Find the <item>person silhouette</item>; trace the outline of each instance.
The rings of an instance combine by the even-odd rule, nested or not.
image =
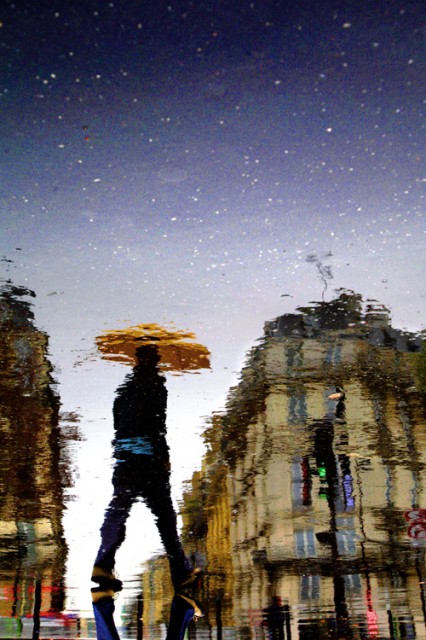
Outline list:
[[[113,441],[114,466],[112,479],[113,495],[107,508],[101,530],[101,543],[94,563],[91,580],[99,585],[94,591],[94,598],[111,595],[121,590],[123,584],[114,574],[116,552],[125,540],[126,524],[132,506],[138,500],[142,500],[153,513],[160,536],[169,560],[172,583],[176,591],[196,581],[200,570],[194,569],[185,554],[178,534],[177,519],[171,497],[169,449],[166,438],[166,421],[167,393],[164,376],[159,371],[160,355],[151,337],[149,345],[142,342],[136,349],[136,363],[132,371],[117,390],[113,411],[115,437]]]

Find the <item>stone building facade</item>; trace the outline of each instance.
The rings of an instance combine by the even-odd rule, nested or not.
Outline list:
[[[387,310],[372,302],[363,307],[360,295],[342,291],[334,301],[306,307],[266,323],[263,340],[250,353],[237,386],[230,391],[225,412],[214,415],[205,431],[206,452],[201,470],[194,475],[185,494],[182,509],[186,544],[207,566],[202,596],[208,610],[204,630],[214,637],[276,638],[367,637],[426,637],[425,580],[426,494],[426,436],[425,397],[419,388],[418,364],[421,338],[392,328]],[[338,400],[328,399],[337,390],[345,396]]]

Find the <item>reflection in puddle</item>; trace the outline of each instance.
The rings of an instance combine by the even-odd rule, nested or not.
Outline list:
[[[206,569],[196,595],[207,615],[188,629],[191,637],[279,638],[283,640],[327,638],[426,638],[425,585],[426,502],[424,480],[426,441],[425,401],[426,361],[419,337],[393,328],[385,308],[349,291],[339,291],[336,300],[310,305],[266,323],[262,341],[250,351],[238,385],[230,391],[224,412],[213,414],[204,431],[206,451],[200,468],[187,483],[181,507],[183,520],[182,540],[186,552]],[[38,623],[52,636],[73,637],[95,637],[94,620],[64,615],[64,583],[66,552],[61,526],[64,488],[69,484],[69,470],[63,433],[58,430],[59,400],[53,392],[46,354],[47,337],[36,329],[22,291],[9,286],[2,289],[1,305],[3,377],[1,383],[2,464],[1,469],[1,637],[29,637]],[[174,592],[170,578],[169,557],[152,557],[138,581],[138,595],[126,601],[118,626],[120,637],[164,638]],[[133,372],[118,394],[124,416],[141,406],[127,398],[136,379]],[[115,459],[136,455],[120,445]],[[156,392],[149,395],[154,407],[160,396]],[[126,439],[145,435],[125,432]],[[139,494],[146,498],[146,482]],[[126,598],[126,587],[118,598]]]
[[[164,376],[159,372],[162,366],[174,371],[210,366],[205,349],[200,346],[182,342],[182,335],[144,325],[141,331],[111,333],[103,338],[100,344],[107,358],[112,348],[113,355],[121,357],[125,355],[133,361],[133,370],[118,389],[113,411],[115,436],[114,447],[113,495],[107,508],[101,530],[101,542],[90,579],[99,585],[91,590],[98,640],[113,640],[118,638],[114,617],[114,596],[122,590],[123,584],[114,573],[117,552],[125,539],[126,523],[133,505],[140,499],[147,505],[155,518],[156,524],[169,561],[171,578],[175,592],[171,605],[170,620],[167,636],[169,640],[178,640],[183,637],[189,623],[196,615],[201,618],[203,614],[193,597],[193,588],[199,577],[199,572],[186,556],[178,534],[177,519],[171,496],[169,447],[166,438],[166,423],[167,393]],[[201,352],[202,364],[198,361]]]
[[[424,540],[426,529],[423,475],[425,440],[424,396],[418,393],[420,343],[415,337],[392,328],[385,310],[371,302],[363,313],[359,296],[343,291],[336,300],[307,307],[266,324],[263,342],[252,350],[238,386],[230,392],[226,413],[214,416],[205,434],[207,450],[201,473],[195,474],[184,500],[185,532],[195,548],[206,557],[209,579],[204,586],[211,626],[220,614],[222,628],[239,629],[241,634],[304,638],[425,637]]]
[[[59,427],[59,399],[51,387],[50,365],[46,358],[47,336],[35,328],[29,303],[23,300],[22,296],[32,295],[31,291],[8,284],[1,288],[0,305],[1,336],[0,341],[2,372],[0,383],[1,401],[0,409],[1,449],[0,482],[0,564],[1,604],[0,633],[2,637],[19,636],[26,626],[25,619],[31,615],[47,616],[61,614],[65,600],[64,579],[67,548],[63,535],[62,520],[64,505],[64,488],[69,485],[69,471],[64,453],[65,441]]]

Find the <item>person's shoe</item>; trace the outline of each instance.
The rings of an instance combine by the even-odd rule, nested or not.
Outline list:
[[[193,619],[196,620],[196,619],[204,617],[205,614],[201,607],[201,604],[196,600],[195,599],[185,595],[178,593],[174,596],[181,598],[194,610]]]
[[[202,572],[202,568],[196,568],[184,574],[179,576],[173,579],[173,584],[176,592],[186,587],[195,586],[198,581],[200,580]]]
[[[186,636],[186,632],[189,624],[193,621],[195,622],[204,615],[200,604],[191,597],[180,594],[175,594],[173,597],[170,610],[169,625],[168,623],[167,634],[165,640],[184,640]]]
[[[105,590],[111,590],[115,592],[121,591],[123,587],[122,581],[117,578],[112,571],[107,570],[95,565],[92,571],[91,580],[99,585],[99,587]]]

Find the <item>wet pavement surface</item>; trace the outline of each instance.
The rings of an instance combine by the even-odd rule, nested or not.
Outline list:
[[[424,2],[417,0],[346,2],[339,0],[1,0],[0,15],[0,639],[195,640],[379,640],[426,639],[425,547],[426,543],[426,350],[424,114],[425,58]]]
[[[37,329],[26,291],[9,285],[1,289],[1,354],[4,373],[1,380],[0,551],[0,638],[96,638],[96,628],[89,590],[94,587],[101,596],[94,604],[107,603],[120,638],[164,638],[175,592],[183,594],[191,604],[179,602],[189,614],[188,637],[295,640],[426,638],[426,490],[424,469],[426,461],[426,355],[420,336],[393,328],[387,310],[378,304],[364,303],[360,295],[344,290],[329,302],[319,302],[266,322],[264,334],[248,353],[237,385],[230,389],[225,407],[210,415],[204,427],[205,454],[193,476],[187,479],[179,508],[182,525],[177,538],[174,506],[168,502],[170,465],[166,428],[166,378],[161,371],[157,346],[141,346],[143,356],[122,374],[124,381],[114,397],[114,499],[106,507],[102,541],[98,528],[92,534],[101,544],[96,562],[104,578],[90,578],[91,567],[87,567],[87,584],[72,584],[66,574],[71,541],[66,538],[63,523],[76,471],[72,454],[75,443],[84,446],[80,426],[73,416],[60,414],[60,397],[47,358],[47,335]],[[165,547],[139,567],[119,585],[113,579],[115,551],[126,542],[125,523],[132,503],[139,498],[151,509]],[[197,579],[180,589],[186,570],[180,562],[181,541],[188,561],[203,570]],[[73,591],[87,591],[87,608],[72,609]],[[193,622],[194,598],[205,615]],[[168,633],[170,638],[180,636],[176,628]]]

